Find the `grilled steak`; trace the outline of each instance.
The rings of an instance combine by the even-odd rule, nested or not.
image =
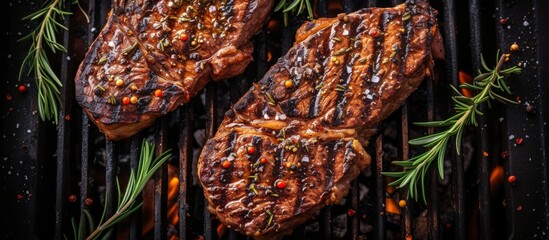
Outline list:
[[[351,181],[356,178],[360,171],[370,165],[370,157],[363,147],[375,132],[376,125],[399,107],[418,86],[433,63],[433,55],[442,56],[441,38],[437,29],[436,12],[424,1],[410,1],[392,8],[370,8],[346,15],[342,14],[333,19],[321,19],[306,23],[297,31],[295,44],[227,113],[215,136],[206,143],[199,160],[198,175],[209,203],[209,210],[216,215],[223,224],[258,239],[274,239],[292,232],[294,228],[315,216],[326,205],[337,203],[347,194]]]
[[[115,140],[126,138],[151,125],[156,118],[169,112],[186,102],[206,85],[211,78],[215,80],[240,75],[251,60],[252,46],[248,39],[262,26],[271,11],[273,0],[147,0],[137,1],[115,0],[106,25],[92,44],[79,68],[75,80],[77,100],[108,139]]]

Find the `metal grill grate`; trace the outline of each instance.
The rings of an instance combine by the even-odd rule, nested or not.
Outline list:
[[[426,79],[421,87],[401,108],[382,124],[381,130],[394,129],[399,133],[396,138],[382,132],[371,140],[368,149],[374,161],[366,174],[354,181],[344,206],[326,206],[319,216],[298,229],[287,239],[312,238],[334,239],[342,234],[333,232],[340,229],[338,217],[350,208],[358,213],[346,215],[344,239],[390,239],[399,238],[456,239],[545,238],[549,231],[549,195],[547,155],[548,146],[547,121],[549,85],[544,80],[549,78],[549,47],[544,44],[549,40],[548,17],[549,3],[540,0],[515,2],[498,0],[494,3],[476,0],[466,2],[448,0],[430,2],[439,12],[439,23],[445,43],[446,59],[438,64],[433,79]],[[133,216],[128,223],[130,231],[121,233],[130,238],[178,239],[242,239],[246,238],[232,230],[219,237],[217,232],[218,222],[210,216],[200,188],[193,183],[193,158],[200,140],[194,135],[203,128],[206,139],[213,136],[224,112],[247,90],[251,83],[261,78],[271,65],[292,46],[294,33],[305,18],[291,18],[288,27],[281,26],[281,16],[278,12],[271,16],[280,26],[277,30],[266,27],[254,37],[254,60],[242,76],[216,83],[210,83],[203,92],[188,104],[158,120],[155,126],[127,140],[119,142],[104,141],[86,115],[75,103],[72,78],[86,45],[91,43],[105,22],[105,17],[110,8],[110,1],[90,0],[86,6],[91,22],[85,24],[77,16],[64,20],[71,31],[65,32],[62,39],[69,53],[56,56],[59,66],[58,72],[64,85],[61,97],[63,106],[57,128],[23,112],[8,110],[15,106],[30,111],[35,108],[31,93],[18,103],[8,102],[0,106],[4,136],[0,144],[4,160],[2,164],[3,196],[7,196],[0,205],[7,206],[2,217],[2,225],[6,227],[3,239],[63,239],[65,234],[70,232],[70,218],[85,209],[96,213],[104,203],[110,216],[114,210],[115,198],[103,199],[104,193],[112,197],[116,192],[116,175],[138,165],[141,138],[154,138],[157,155],[168,148],[179,149],[169,164],[176,167],[179,181],[176,207],[179,219],[174,227],[168,221],[168,165],[164,165],[154,177],[152,196],[154,210],[151,234],[142,236],[147,218],[140,213]],[[448,179],[441,181],[435,171],[431,172],[428,182],[428,206],[411,202],[397,215],[386,213],[387,189],[387,182],[380,171],[393,168],[388,161],[386,145],[396,145],[398,159],[407,159],[418,151],[407,146],[408,139],[425,131],[410,124],[414,121],[438,119],[448,115],[448,84],[459,85],[459,70],[479,69],[481,52],[488,57],[495,55],[497,48],[506,49],[516,41],[522,48],[509,62],[524,66],[524,73],[510,84],[515,95],[520,98],[521,104],[504,108],[496,106],[481,120],[478,131],[470,133],[474,149],[471,161],[452,153],[448,158]],[[316,17],[329,17],[336,11],[350,12],[365,7],[396,5],[401,2],[344,0],[340,1],[316,0]],[[10,8],[22,7],[10,15],[10,45],[15,47],[16,31],[28,31],[15,23],[27,13],[26,1],[10,1]],[[491,184],[491,174],[499,163],[504,167],[503,176],[515,175],[519,181],[516,185],[504,184],[500,198],[492,193],[496,187]],[[7,95],[16,95],[12,88],[16,81],[17,71],[10,70],[5,90]],[[26,186],[35,192],[21,200],[18,195]],[[23,159],[36,168],[20,167],[18,161]],[[68,201],[70,194],[78,195],[77,205]],[[527,103],[536,107],[534,113],[524,111]],[[22,144],[28,147],[23,155],[15,150]],[[25,128],[34,129],[30,137],[23,137]],[[526,143],[517,145],[514,138],[523,137]],[[23,58],[12,49],[7,51],[17,59]],[[12,131],[8,127],[21,123],[23,127]],[[17,69],[18,61],[12,61],[9,68]],[[397,198],[406,198],[405,192],[400,191]],[[370,189],[367,193],[359,186],[365,186]],[[305,226],[316,226],[313,232]],[[509,18],[503,25],[498,20]],[[488,113],[488,107],[483,105],[482,110]],[[418,104],[426,107],[417,111]],[[32,85],[32,79],[23,79]],[[427,129],[430,134],[437,129]],[[27,230],[17,230],[22,226]]]

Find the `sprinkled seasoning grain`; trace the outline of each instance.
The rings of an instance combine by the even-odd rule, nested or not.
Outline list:
[[[158,97],[162,97],[163,95],[163,91],[160,89],[156,89],[154,93],[154,96]]]
[[[248,146],[247,148],[247,152],[249,155],[253,155],[256,151],[256,148],[253,146]]]
[[[118,77],[115,83],[115,85],[119,87],[124,85],[124,80],[123,80],[119,78]]]
[[[293,82],[290,80],[286,80],[284,83],[285,88],[291,88],[293,86]]]
[[[231,166],[231,162],[227,160],[225,160],[224,162],[223,160],[222,166],[225,170],[226,169],[230,167]]]
[[[516,176],[512,175],[508,177],[508,181],[510,184],[514,184],[516,181]]]
[[[136,104],[138,102],[138,98],[136,96],[132,96],[130,99],[130,101],[132,104]]]
[[[187,41],[188,39],[188,35],[185,33],[181,33],[180,36],[180,40],[183,41]]]
[[[407,203],[406,200],[400,200],[399,202],[399,206],[402,208],[406,207]]]
[[[126,96],[127,97],[123,97],[122,102],[125,106],[126,105],[130,103],[130,98]]]
[[[276,183],[275,182],[277,188],[280,189],[284,189],[286,186],[287,185],[285,181],[283,180],[277,180]]]
[[[517,43],[513,43],[510,47],[510,50],[513,51],[518,51],[519,49],[519,45]]]

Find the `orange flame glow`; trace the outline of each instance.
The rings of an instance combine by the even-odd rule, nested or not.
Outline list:
[[[472,84],[473,79],[471,75],[465,72],[460,70],[459,73],[459,80],[460,84],[469,83],[467,84]],[[469,89],[461,89],[462,94],[467,97],[471,97],[473,96],[473,92]]]

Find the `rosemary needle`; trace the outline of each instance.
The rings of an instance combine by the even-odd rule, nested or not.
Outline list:
[[[32,43],[27,55],[24,59],[19,72],[19,80],[25,67],[29,65],[28,75],[32,74],[36,81],[38,92],[38,111],[42,120],[52,120],[58,123],[58,105],[60,101],[60,89],[62,84],[50,65],[46,50],[48,48],[53,54],[57,51],[67,52],[65,47],[57,42],[57,34],[60,29],[68,30],[61,22],[65,16],[72,14],[72,13],[61,10],[65,0],[48,1],[44,7],[29,15],[23,18],[23,20],[35,21],[41,19],[38,27],[19,41],[31,39]]]
[[[460,88],[472,90],[477,93],[472,97],[467,97],[460,93],[455,87],[451,86],[456,95],[452,97],[456,114],[449,118],[443,121],[438,121],[415,123],[417,125],[427,127],[446,127],[447,129],[443,131],[425,136],[410,140],[408,144],[415,145],[419,145],[429,149],[425,152],[408,160],[402,161],[394,161],[391,163],[402,167],[404,171],[396,172],[382,172],[386,176],[398,178],[389,184],[400,188],[407,187],[408,192],[408,196],[414,199],[418,199],[418,187],[422,195],[423,201],[426,202],[424,180],[426,174],[431,164],[436,160],[438,165],[437,168],[440,178],[444,179],[444,173],[443,164],[448,143],[449,143],[454,136],[457,154],[461,154],[461,140],[464,128],[470,125],[478,126],[477,118],[483,114],[478,108],[482,103],[486,103],[490,104],[490,100],[496,100],[505,103],[517,103],[505,97],[496,92],[512,93],[505,82],[505,78],[512,74],[519,74],[522,70],[516,66],[502,70],[505,54],[500,57],[498,52],[499,61],[494,69],[488,68],[482,56],[480,61],[485,72],[479,72],[478,76],[473,80],[473,84],[466,83],[459,86]]]
[[[313,20],[314,18],[312,7],[310,0],[280,0],[274,10],[275,12],[282,11],[283,13],[284,21],[284,25],[287,26],[288,24],[288,13],[291,12],[296,15],[296,16],[301,14],[305,9],[306,8],[307,9],[308,17],[309,20]]]
[[[145,140],[142,143],[141,153],[138,168],[131,170],[127,186],[123,195],[121,195],[120,186],[117,178],[118,202],[116,212],[110,217],[104,221],[106,207],[104,210],[100,222],[96,228],[90,213],[86,210],[84,210],[80,219],[78,228],[73,218],[73,230],[75,239],[80,240],[86,239],[87,240],[96,239],[102,235],[105,236],[104,232],[113,226],[126,218],[141,207],[142,202],[138,203],[137,198],[141,193],[147,183],[158,169],[171,157],[170,150],[163,153],[155,159],[153,157],[155,145]],[[111,196],[106,196],[107,198]]]

